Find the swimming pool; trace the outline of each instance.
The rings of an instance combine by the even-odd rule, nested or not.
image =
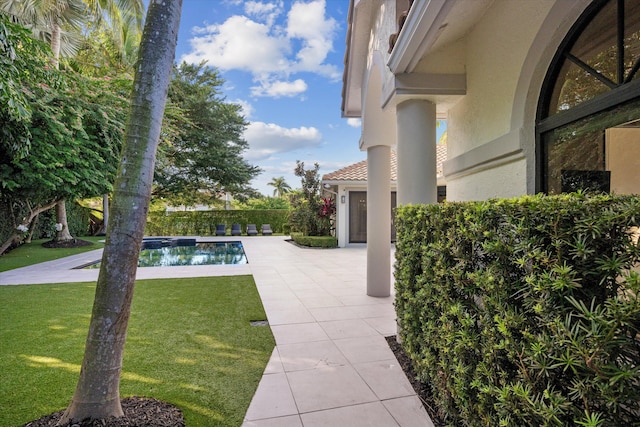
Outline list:
[[[172,240],[151,239],[143,241],[143,247],[139,256],[138,267],[154,267],[212,265],[236,265],[248,263],[242,243],[238,241],[216,242],[202,242],[196,243],[194,239],[180,239]],[[100,268],[100,260],[93,263],[77,268]]]

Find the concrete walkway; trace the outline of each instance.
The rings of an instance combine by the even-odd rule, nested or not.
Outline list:
[[[324,250],[299,248],[287,242],[280,236],[268,237],[241,238],[250,264],[234,266],[164,267],[138,268],[138,279],[169,277],[190,277],[253,274],[277,345],[245,417],[244,427],[297,427],[328,426],[371,427],[414,426],[427,427],[433,425],[383,337],[395,334],[395,315],[392,298],[375,298],[366,296],[366,250],[364,246]],[[100,250],[58,260],[0,273],[0,285],[89,281],[97,280],[97,270],[69,270],[74,267],[100,258]],[[230,239],[226,237],[201,239],[210,241]]]

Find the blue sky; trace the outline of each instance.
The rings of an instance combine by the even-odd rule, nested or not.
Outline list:
[[[341,94],[348,8],[348,0],[274,0],[252,1],[226,0],[184,0],[175,61],[199,62],[205,60],[220,71],[225,83],[222,89],[227,101],[242,104],[244,115],[249,123],[244,136],[250,146],[244,156],[249,162],[260,167],[263,171],[251,185],[265,195],[273,195],[273,187],[267,185],[273,178],[283,176],[292,188],[300,188],[300,181],[293,173],[296,160],[302,160],[309,169],[316,161],[320,166],[320,173],[324,174],[365,159],[367,153],[359,151],[360,120],[341,118]]]

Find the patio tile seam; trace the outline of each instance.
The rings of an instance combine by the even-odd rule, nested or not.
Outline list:
[[[305,411],[298,414],[300,416],[308,414],[320,413],[333,410],[345,408],[363,406],[378,403],[380,403],[393,419],[395,420],[395,418],[383,404],[384,401],[379,399],[375,399],[370,401],[365,401],[353,404],[349,404],[333,406],[328,407],[324,408]],[[393,400],[392,398],[387,400]]]

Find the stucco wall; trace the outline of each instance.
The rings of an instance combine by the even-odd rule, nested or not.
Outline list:
[[[467,93],[448,113],[448,158],[451,159],[492,143],[508,134],[522,136],[517,130],[525,128],[533,133],[535,116],[521,118],[519,123],[514,123],[513,109],[523,66],[541,26],[555,2],[551,0],[529,1],[500,0],[494,3],[483,17],[464,39],[467,82]],[[524,148],[530,159],[523,158],[490,168],[483,168],[462,176],[447,177],[447,196],[449,200],[479,200],[495,197],[510,197],[526,194],[534,177],[526,175],[534,172],[531,164],[534,160],[534,138],[530,137],[520,143],[533,146]]]
[[[504,197],[513,197],[526,194],[526,163],[525,158],[517,161],[503,165],[474,174],[466,176],[447,182],[447,200],[452,201],[460,201],[483,200],[491,198]]]
[[[523,1],[502,0],[495,2],[482,19],[466,37],[467,94],[449,111],[448,124],[449,157],[455,156],[499,137],[509,132],[511,127],[511,114],[516,88],[524,61],[536,34],[553,3],[549,0]]]

